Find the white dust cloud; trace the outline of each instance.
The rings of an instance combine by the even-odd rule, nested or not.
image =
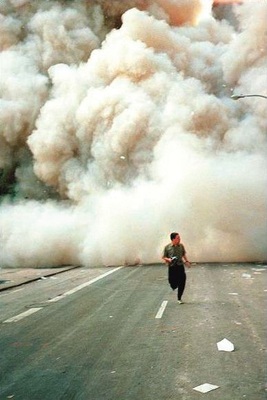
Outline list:
[[[0,171],[2,198],[0,209],[0,266],[27,267],[78,264],[88,266],[160,262],[162,247],[168,242],[170,231],[179,231],[191,261],[264,261],[267,255],[266,192],[266,121],[267,99],[254,97],[234,101],[230,96],[234,93],[258,93],[266,96],[266,27],[267,5],[265,1],[250,1],[216,10],[209,1],[160,0],[96,1],[49,1],[5,0],[0,3]]]

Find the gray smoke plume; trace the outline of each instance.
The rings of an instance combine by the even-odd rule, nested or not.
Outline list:
[[[0,165],[1,201],[0,210],[0,266],[27,267],[68,264],[84,265],[158,262],[171,231],[179,231],[191,261],[261,261],[267,259],[266,126],[267,100],[254,96],[236,101],[230,98],[233,93],[266,94],[266,28],[267,2],[247,0],[242,3],[212,8],[212,1],[158,0],[33,1],[25,0],[1,0],[0,5]]]

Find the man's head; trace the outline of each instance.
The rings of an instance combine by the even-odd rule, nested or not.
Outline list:
[[[173,232],[170,234],[170,238],[173,244],[176,245],[180,243],[180,237],[179,233],[175,232]]]

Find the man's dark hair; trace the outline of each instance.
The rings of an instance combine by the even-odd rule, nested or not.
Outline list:
[[[170,239],[172,240],[179,234],[176,232],[172,232],[170,235]]]

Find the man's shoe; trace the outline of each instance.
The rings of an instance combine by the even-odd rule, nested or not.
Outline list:
[[[182,300],[178,300],[178,304],[184,304]]]

